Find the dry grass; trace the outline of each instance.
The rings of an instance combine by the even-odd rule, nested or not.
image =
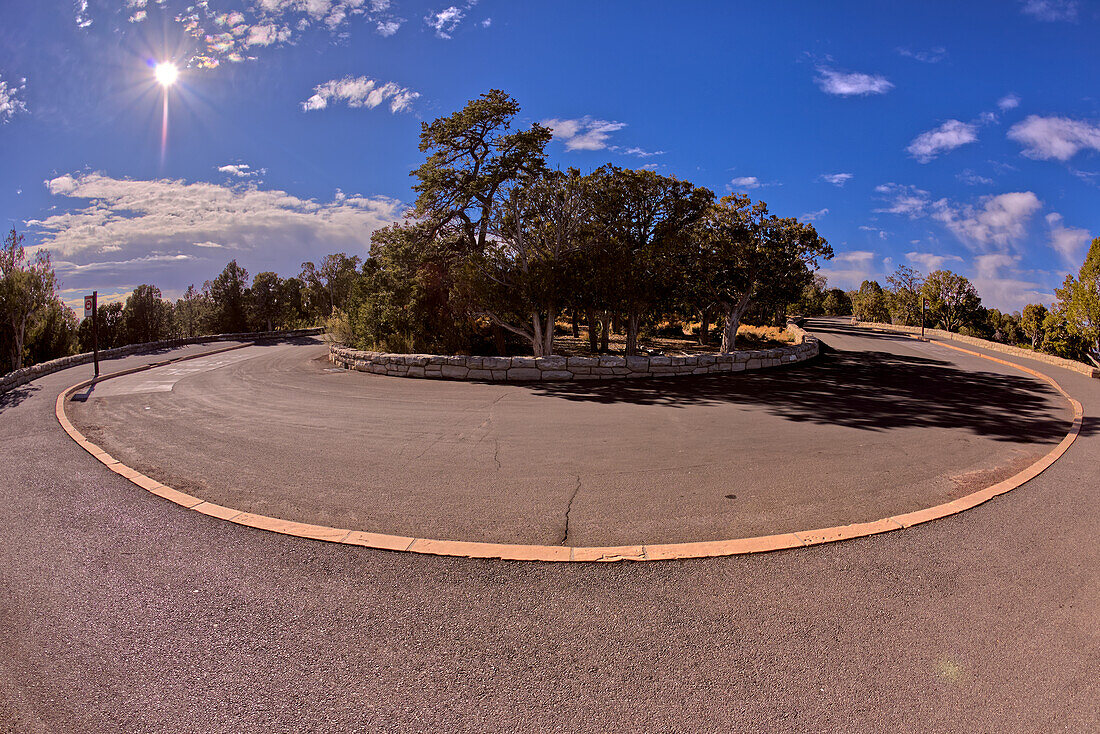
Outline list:
[[[651,336],[639,340],[639,350],[644,353],[678,356],[716,352],[720,346],[720,331],[711,331],[708,343],[702,346],[698,344],[693,334],[681,337]],[[778,327],[741,325],[735,347],[740,350],[769,349],[792,344],[794,337],[787,330]],[[589,348],[587,327],[579,328],[579,338],[572,337],[570,323],[560,321],[557,325],[559,333],[554,337],[554,354],[573,356],[588,356],[592,354]],[[625,354],[625,334],[611,334],[608,354]],[[693,331],[698,325],[688,325]]]

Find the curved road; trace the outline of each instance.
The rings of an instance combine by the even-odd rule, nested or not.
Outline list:
[[[420,556],[324,544],[245,528],[183,510],[134,487],[87,455],[62,432],[53,416],[53,398],[91,369],[67,369],[0,398],[0,429],[6,459],[0,494],[0,731],[545,731],[667,730],[672,731],[1095,731],[1100,693],[1100,563],[1096,464],[1100,382],[1034,362],[1083,403],[1087,420],[1077,441],[1053,467],[1020,489],[960,515],[887,535],[764,555],[651,564],[549,565]],[[1044,448],[1065,432],[1064,409],[1037,383],[942,348],[820,324],[814,330],[836,350],[814,364],[757,378],[768,390],[738,392],[736,404],[793,431],[823,427],[889,443],[908,431],[928,434],[937,451],[926,460],[965,471],[977,456],[936,437],[945,433],[1001,453],[1027,449],[1025,427]],[[721,389],[667,383],[526,389],[532,398],[632,411],[647,405],[691,415],[703,436],[707,411],[734,416]],[[169,389],[238,370],[242,362],[181,376]],[[928,370],[956,375],[938,391]],[[148,356],[119,360],[119,368],[151,361]],[[389,380],[440,391],[445,384]],[[147,386],[146,398],[166,394],[163,384]],[[321,373],[341,381],[365,375]]]

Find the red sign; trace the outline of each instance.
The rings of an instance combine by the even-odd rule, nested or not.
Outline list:
[[[85,296],[84,301],[84,308],[86,316],[90,315],[93,310],[94,296]]]

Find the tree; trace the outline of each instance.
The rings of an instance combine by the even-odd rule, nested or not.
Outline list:
[[[921,313],[921,290],[924,282],[919,272],[905,265],[899,265],[892,275],[887,276],[888,291],[888,304],[893,322],[905,325],[920,325]]]
[[[23,245],[24,237],[13,228],[5,239],[0,255],[0,316],[8,333],[12,369],[17,370],[23,366],[25,338],[28,326],[33,325],[46,311],[56,295],[56,278],[47,251],[39,250],[33,259],[28,261]]]
[[[822,310],[826,316],[843,316],[852,314],[852,301],[846,292],[839,288],[832,288],[827,291],[822,306]]]
[[[584,247],[582,232],[590,226],[592,203],[588,184],[578,171],[571,169],[568,173],[554,172],[513,187],[492,222],[485,250],[472,260],[471,281],[474,291],[475,313],[489,318],[491,322],[529,341],[534,356],[552,355],[555,320],[571,290],[569,281],[570,259]]]
[[[158,341],[168,338],[171,328],[172,310],[170,305],[162,299],[160,288],[150,285],[138,285],[127,299],[123,311],[125,339],[126,343],[144,343]]]
[[[1043,339],[1043,324],[1045,319],[1049,312],[1047,308],[1041,304],[1028,304],[1023,310],[1020,322],[1021,329],[1029,340],[1032,348],[1037,349]]]
[[[1059,308],[1047,314],[1042,325],[1043,338],[1041,346],[1042,351],[1068,359],[1081,360],[1086,359],[1088,346],[1086,340],[1076,333],[1071,322],[1067,317],[1065,312]]]
[[[303,263],[299,278],[311,291],[311,301],[316,304],[324,304],[323,308],[315,308],[315,316],[322,318],[327,317],[339,310],[344,309],[357,275],[360,262],[359,256],[349,256],[344,253],[326,254],[319,269],[312,261]]]
[[[1092,355],[1091,359],[1099,365],[1100,351],[1100,237],[1093,240],[1076,280],[1072,275],[1067,276],[1063,285],[1055,291],[1060,303],[1056,310],[1064,317],[1069,332],[1078,337],[1085,343],[1087,354]]]
[[[877,281],[865,280],[852,298],[853,315],[860,321],[874,323],[885,323],[890,319],[887,294]]]
[[[947,331],[958,331],[961,327],[972,324],[980,314],[981,301],[973,285],[968,279],[949,270],[936,270],[927,277],[922,287],[922,294],[926,297],[931,317]]]
[[[275,272],[262,272],[255,275],[249,294],[249,316],[254,328],[258,330],[273,331],[276,325],[282,326],[286,304],[283,299],[285,293],[283,282]]]
[[[213,307],[208,294],[197,290],[193,284],[188,287],[183,297],[177,300],[175,307],[175,318],[181,337],[190,338],[213,331],[212,322]]]
[[[233,259],[215,279],[204,284],[204,289],[210,298],[212,306],[212,322],[213,330],[218,333],[240,333],[248,330],[248,322],[246,310],[247,289],[249,276],[246,270],[238,265]]]
[[[708,297],[719,305],[724,317],[721,351],[726,354],[734,349],[738,329],[742,318],[754,301],[793,301],[811,281],[818,258],[832,258],[833,250],[812,226],[789,218],[783,219],[770,215],[764,202],[753,203],[744,195],[731,195],[712,206],[698,234],[695,277],[705,279]]]
[[[713,201],[714,193],[684,181],[645,170],[631,170],[608,166],[594,179],[599,205],[594,209],[600,236],[606,240],[619,280],[612,305],[626,318],[626,355],[636,355],[638,335],[643,319],[662,307],[668,307],[680,288],[691,256],[692,230],[706,215]]]
[[[825,314],[825,303],[829,290],[826,276],[816,273],[810,283],[806,285],[794,307],[799,316],[819,316]]]
[[[29,364],[35,364],[76,353],[78,345],[77,337],[79,321],[75,313],[56,296],[49,303],[44,313],[28,328],[25,346]]]
[[[78,335],[81,352],[91,352],[95,344],[100,349],[108,349],[123,346],[127,343],[124,322],[122,302],[115,302],[98,304],[96,315],[96,340],[93,341],[93,318],[85,318],[80,324]]]

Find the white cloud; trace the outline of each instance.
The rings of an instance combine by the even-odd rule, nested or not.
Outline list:
[[[1015,94],[1009,94],[998,100],[997,105],[1001,111],[1006,111],[1017,108],[1020,103],[1020,97]]]
[[[390,37],[397,33],[403,21],[396,19],[390,19],[392,20],[381,21],[377,22],[376,29],[379,35],[386,37]]]
[[[252,168],[247,164],[229,164],[218,167],[219,172],[228,174],[240,178],[249,178],[261,175],[266,173],[266,169],[256,169]]]
[[[1073,22],[1077,20],[1079,5],[1078,0],[1023,0],[1021,12],[1031,15],[1039,20],[1049,22],[1064,21]]]
[[[883,94],[895,87],[884,76],[853,72],[846,72],[819,65],[816,70],[818,74],[816,81],[821,89],[828,94],[843,96],[862,96],[874,94]]]
[[[465,11],[456,6],[449,6],[443,10],[429,14],[425,19],[426,24],[433,29],[437,37],[443,39],[451,39],[453,33],[457,28],[465,17]]]
[[[13,86],[4,81],[0,74],[0,124],[7,122],[18,113],[27,111],[25,102],[17,96],[25,90],[25,79],[21,80],[19,86]]]
[[[1091,239],[1089,231],[1085,229],[1064,227],[1062,214],[1051,213],[1046,216],[1046,220],[1050,228],[1051,242],[1051,247],[1061,255],[1066,264],[1072,267],[1078,267],[1083,260],[1085,251],[1089,244]]]
[[[876,186],[875,191],[882,196],[888,202],[885,208],[875,209],[875,213],[886,213],[907,216],[911,219],[916,219],[927,214],[931,200],[928,192],[912,186],[890,183]]]
[[[907,152],[921,163],[928,163],[942,153],[959,147],[977,140],[977,127],[972,124],[962,122],[958,120],[949,120],[938,127],[918,135],[907,147]]]
[[[290,29],[284,26],[280,27],[272,23],[254,25],[249,29],[247,38],[241,43],[245,48],[256,46],[268,46],[275,43],[284,43],[291,37],[291,33]]]
[[[480,24],[482,28],[489,28],[492,23],[492,17],[486,17]]]
[[[1021,257],[1002,253],[995,253],[976,256],[974,262],[974,274],[970,279],[979,293],[985,306],[997,308],[1005,312],[1020,311],[1028,303],[1050,303],[1055,299],[1049,288],[1038,282],[1027,279],[1032,273],[1023,272],[1018,268]]]
[[[1032,115],[1011,127],[1007,136],[1024,146],[1023,155],[1032,158],[1046,160],[1053,159],[1067,161],[1083,149],[1091,149],[1100,151],[1100,125],[1063,117],[1044,117]]]
[[[845,252],[839,252],[818,271],[828,279],[831,286],[838,287],[848,290],[857,289],[864,280],[880,279],[883,269],[879,266],[877,253],[870,251],[856,250]]]
[[[1042,206],[1038,198],[1032,191],[1007,193],[984,198],[980,207],[951,205],[945,199],[936,202],[932,218],[942,223],[962,241],[969,246],[981,249],[992,247],[1005,247],[1019,242],[1027,233],[1027,225],[1031,218]]]
[[[842,187],[855,176],[851,173],[836,173],[834,174],[822,174],[818,179],[838,187]]]
[[[612,149],[623,154],[636,156],[642,158],[646,158],[655,156],[664,155],[665,151],[661,150],[653,151],[648,151],[639,147],[632,147],[621,149],[616,146],[612,146]]]
[[[829,213],[829,208],[822,208],[822,209],[812,212],[802,214],[800,218],[801,220],[812,221],[819,219]]]
[[[899,55],[919,61],[923,63],[938,63],[946,58],[947,52],[945,48],[941,47],[935,47],[925,50],[914,50],[904,47],[900,47],[896,49]]]
[[[164,288],[185,287],[190,282],[200,282],[217,274],[210,256],[223,248],[238,251],[243,263],[252,262],[279,272],[295,272],[302,261],[336,251],[365,255],[372,232],[400,218],[401,202],[383,197],[350,196],[339,202],[321,203],[282,191],[174,180],[134,180],[113,178],[101,173],[62,175],[45,183],[51,195],[85,201],[78,208],[26,223],[36,242],[33,249],[48,248],[63,265],[66,288],[93,282],[84,275],[95,272],[95,284],[107,287],[133,281],[128,274],[137,268]],[[109,260],[101,259],[104,252],[113,253]]]
[[[756,176],[746,176],[744,177],[736,177],[730,181],[730,186],[736,189],[752,189],[759,188],[765,185]]]
[[[327,108],[330,102],[344,100],[350,108],[368,107],[372,109],[388,99],[391,112],[395,113],[407,110],[411,104],[420,94],[390,82],[380,85],[374,80],[364,76],[358,77],[347,76],[340,80],[330,80],[315,87],[313,95],[301,104],[303,111],[321,110]]]
[[[553,118],[540,121],[540,124],[551,129],[555,138],[563,141],[567,151],[582,150],[599,150],[607,148],[610,134],[626,127],[626,123],[595,119],[587,116],[581,118],[567,119],[559,119]]]
[[[933,253],[915,252],[908,252],[905,257],[911,262],[920,266],[926,274],[938,270],[944,269],[945,264],[952,262],[956,262],[960,263],[964,262],[961,257],[954,255],[942,255]]]
[[[75,19],[76,23],[79,28],[88,28],[93,22],[88,12],[88,0],[75,0],[74,4],[76,15]]]

